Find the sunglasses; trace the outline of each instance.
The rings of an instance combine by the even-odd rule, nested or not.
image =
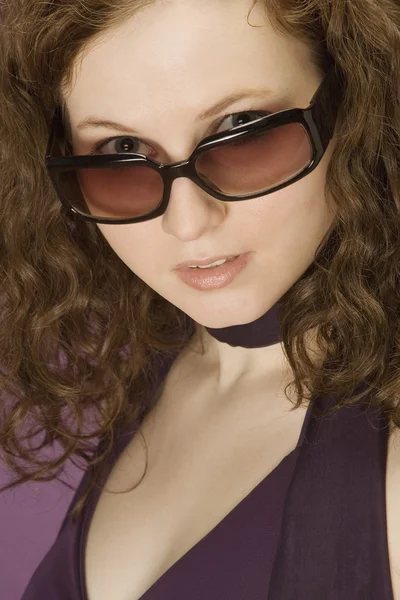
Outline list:
[[[73,156],[71,144],[67,141],[61,105],[57,107],[53,117],[45,159],[46,168],[59,199],[67,211],[72,211],[84,219],[92,222],[120,224],[140,222],[159,217],[166,211],[173,181],[180,177],[187,177],[211,196],[222,201],[242,201],[270,194],[298,181],[313,171],[320,162],[332,137],[344,86],[343,77],[333,65],[325,76],[306,109],[297,108],[285,110],[262,117],[205,138],[199,143],[187,160],[167,165],[137,153]]]

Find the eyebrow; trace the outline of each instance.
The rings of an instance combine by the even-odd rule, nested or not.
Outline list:
[[[224,98],[206,110],[200,113],[196,119],[196,121],[203,121],[216,115],[224,110],[234,103],[246,97],[264,97],[269,96],[273,93],[270,89],[249,88],[230,95]],[[78,131],[88,128],[105,128],[119,131],[123,133],[128,131],[133,132],[134,130],[120,123],[114,121],[102,119],[90,116],[80,122],[77,126]],[[68,116],[68,111],[65,112]]]

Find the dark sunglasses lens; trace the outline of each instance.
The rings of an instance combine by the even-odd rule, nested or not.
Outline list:
[[[289,123],[258,134],[247,135],[210,150],[203,151],[196,161],[195,167],[199,176],[209,188],[214,189],[228,196],[244,196],[262,191],[266,191],[295,177],[310,165],[313,153],[309,135],[300,123]],[[108,167],[85,168],[64,170],[56,176],[59,193],[75,208],[81,213],[97,217],[112,219],[126,219],[145,216],[155,211],[162,201],[164,187],[162,177],[158,171],[144,165],[133,165],[127,166],[122,164]]]
[[[84,168],[65,171],[59,175],[58,184],[63,196],[71,205],[82,213],[97,217],[115,219],[131,218],[144,216],[154,211],[161,202],[163,194],[163,181],[161,175],[154,169],[141,165],[126,166],[122,165],[115,165],[107,168]]]
[[[203,152],[196,161],[196,170],[201,179],[208,185],[228,196],[237,196],[250,194],[268,190],[280,184],[292,179],[307,168],[311,162],[313,154],[310,140],[307,132],[300,123],[290,123],[267,130],[258,134],[252,134],[235,139],[222,146]]]

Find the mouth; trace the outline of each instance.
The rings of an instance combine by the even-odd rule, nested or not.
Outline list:
[[[196,259],[185,261],[179,264],[174,270],[179,271],[184,271],[196,269],[203,269],[214,268],[227,262],[231,262],[240,256],[241,254],[237,255],[222,255],[206,258],[208,259]]]
[[[231,262],[236,259],[239,255],[230,258],[224,259],[217,261],[205,266],[188,266],[189,269],[197,269],[202,270],[206,269],[215,268],[229,262]]]
[[[225,287],[235,280],[238,275],[246,268],[250,260],[250,252],[238,255],[227,257],[223,257],[218,260],[216,265],[202,265],[188,264],[177,269],[177,274],[182,281],[191,287],[198,290],[208,291]]]

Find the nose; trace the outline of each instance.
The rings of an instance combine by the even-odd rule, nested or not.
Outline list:
[[[162,223],[164,231],[174,236],[183,241],[189,241],[200,238],[208,229],[218,227],[225,220],[226,212],[228,207],[226,203],[213,197],[199,187],[196,183],[185,177],[180,177],[172,183],[169,201],[167,209],[162,218]]]

